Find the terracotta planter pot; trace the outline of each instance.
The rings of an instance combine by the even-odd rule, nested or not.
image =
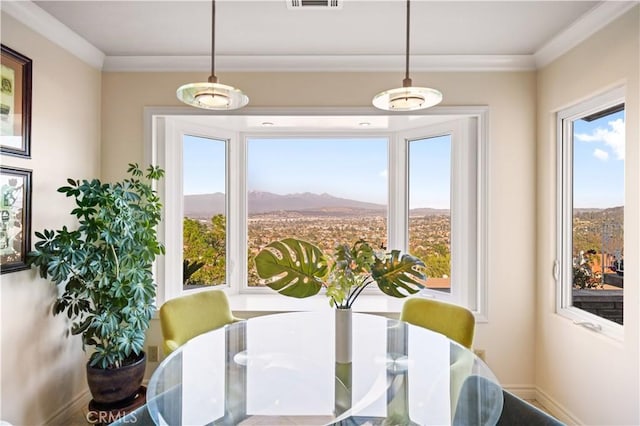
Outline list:
[[[146,365],[146,355],[143,351],[136,362],[117,369],[104,369],[92,367],[87,362],[87,380],[94,402],[100,404],[115,404],[134,397],[140,388],[144,376]]]

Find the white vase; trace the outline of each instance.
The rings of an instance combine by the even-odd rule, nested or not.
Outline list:
[[[352,357],[352,309],[335,309],[335,361],[338,363],[351,363]]]

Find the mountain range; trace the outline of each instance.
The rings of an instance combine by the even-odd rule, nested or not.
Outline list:
[[[305,215],[324,215],[365,216],[381,214],[385,214],[387,209],[386,205],[360,201],[332,196],[326,193],[318,194],[308,192],[282,195],[263,191],[249,191],[248,196],[249,215],[263,214],[283,211],[296,212]],[[214,215],[224,213],[225,194],[219,192],[210,194],[185,195],[184,200],[184,213],[186,217],[197,218],[209,218]],[[410,215],[425,215],[448,214],[449,210],[422,208],[413,210]]]

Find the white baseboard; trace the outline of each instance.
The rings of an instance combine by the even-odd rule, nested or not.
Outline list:
[[[62,407],[47,420],[45,424],[57,425],[70,424],[69,420],[77,417],[80,412],[88,412],[88,405],[91,400],[91,395],[88,388],[79,394],[66,405]]]
[[[562,422],[568,425],[580,425],[585,424],[580,421],[571,413],[549,395],[539,388],[534,386],[522,385],[503,385],[504,389],[525,400],[534,400],[538,403],[543,406],[546,411]]]
[[[504,389],[512,393],[520,398],[527,400],[532,400],[536,399],[537,393],[537,389],[533,386],[519,385],[503,385]]]
[[[564,423],[568,425],[581,425],[585,424],[582,422],[574,415],[567,410],[560,404],[539,388],[536,388],[537,395],[535,399],[542,405],[544,406],[546,410],[559,420]]]

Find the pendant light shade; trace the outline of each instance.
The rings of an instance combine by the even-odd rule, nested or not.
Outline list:
[[[219,83],[215,73],[215,0],[212,0],[212,27],[211,50],[211,74],[207,82],[188,83],[182,86],[177,89],[177,98],[181,101],[189,105],[203,109],[214,110],[232,110],[242,108],[248,104],[249,98],[239,89]]]
[[[418,87],[412,86],[412,81],[409,75],[410,29],[410,0],[407,0],[406,25],[406,60],[405,77],[402,87],[384,91],[376,95],[373,99],[373,105],[377,108],[390,111],[410,111],[424,109],[431,107],[440,103],[443,97],[441,92],[435,89],[423,87]]]
[[[192,106],[205,109],[218,110],[231,110],[241,108],[248,104],[249,98],[240,90],[231,86],[217,83],[215,78],[210,78],[208,82],[189,83],[182,86],[177,90],[177,96],[180,101]]]

